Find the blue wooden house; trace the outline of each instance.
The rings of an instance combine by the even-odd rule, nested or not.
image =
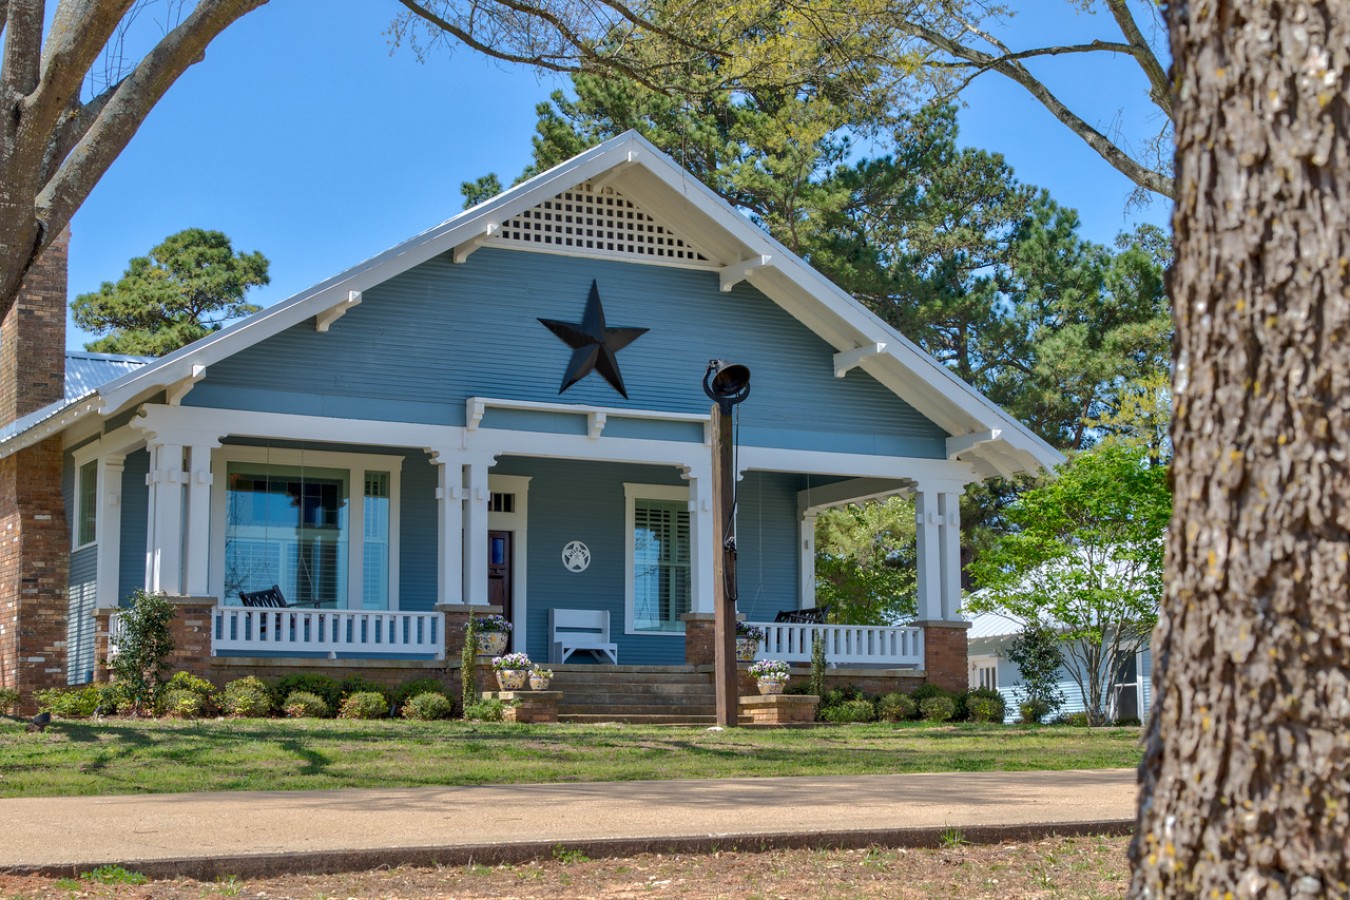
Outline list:
[[[700,386],[710,359],[725,359],[750,367],[752,394],[736,408],[740,611],[750,621],[772,623],[779,611],[813,607],[814,519],[819,510],[856,500],[912,492],[918,508],[919,618],[907,628],[833,629],[837,661],[945,671],[963,684],[967,676],[959,581],[959,497],[975,479],[1042,470],[1060,460],[1053,449],[759,229],[640,136],[628,132],[274,306],[162,359],[109,367],[67,397],[0,429],[0,459],[59,437],[70,544],[66,666],[70,682],[86,681],[95,665],[93,615],[116,609],[136,587],[191,599],[201,611],[202,653],[216,660],[306,660],[331,667],[375,660],[444,661],[448,635],[467,611],[497,607],[514,623],[513,646],[542,661],[552,655],[551,610],[603,610],[621,665],[682,665],[696,659],[688,636],[711,620],[713,593],[710,403]],[[764,654],[805,660],[797,626],[783,625],[765,643]],[[276,585],[292,608],[282,611],[242,606],[239,595]]]

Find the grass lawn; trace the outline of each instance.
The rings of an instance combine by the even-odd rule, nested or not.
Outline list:
[[[779,730],[573,725],[530,725],[445,722],[247,719],[192,721],[58,720],[42,733],[27,733],[22,722],[0,717],[0,797],[16,797],[242,790],[292,790],[369,787],[649,780],[655,779],[1135,767],[1140,759],[1139,729],[960,725],[942,727],[880,724]]]

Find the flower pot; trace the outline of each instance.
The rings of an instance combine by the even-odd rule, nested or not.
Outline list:
[[[529,676],[529,683],[532,690],[547,690],[551,682],[551,677],[541,676],[531,672]]]
[[[500,689],[504,691],[513,691],[523,689],[529,678],[529,669],[502,669],[496,671],[496,676]]]
[[[782,694],[787,682],[787,678],[759,678],[756,682],[761,695]]]
[[[508,639],[508,634],[504,632],[479,632],[477,636],[478,648],[478,655],[500,655],[505,651]]]
[[[754,661],[758,648],[758,642],[755,638],[739,637],[736,640],[736,656],[738,661],[745,662],[749,662]]]

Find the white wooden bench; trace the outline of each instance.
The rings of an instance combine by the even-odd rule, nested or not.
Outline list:
[[[591,651],[602,661],[607,657],[612,664],[617,665],[617,644],[609,640],[609,611],[599,610],[549,609],[550,635],[550,663],[563,664],[576,651]]]

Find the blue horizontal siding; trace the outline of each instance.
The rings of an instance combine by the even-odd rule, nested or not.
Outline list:
[[[143,449],[129,454],[125,457],[121,506],[121,528],[118,587],[119,605],[126,605],[127,599],[134,590],[145,587],[147,524],[149,501],[149,490],[145,482],[149,469],[149,453]]]
[[[442,424],[464,424],[466,397],[559,402],[686,413],[706,413],[709,403],[700,386],[709,358],[733,359],[752,368],[753,392],[739,409],[742,441],[746,444],[943,458],[946,434],[860,369],[839,380],[833,373],[833,348],[747,283],[722,294],[715,273],[484,248],[463,265],[454,265],[443,255],[365,292],[363,301],[321,334],[305,322],[211,366],[205,378],[185,399],[186,404]],[[580,322],[592,280],[597,280],[609,327],[637,326],[651,329],[617,356],[630,397],[626,400],[594,373],[561,395],[558,389],[572,351],[536,320],[541,317]]]

